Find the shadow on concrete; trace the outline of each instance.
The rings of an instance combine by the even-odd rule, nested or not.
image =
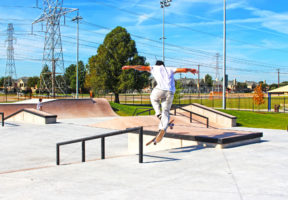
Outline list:
[[[5,122],[4,127],[8,125],[9,126],[15,126],[13,127],[21,126],[19,124],[15,124],[10,122]]]
[[[144,162],[146,161],[142,162],[147,164],[150,163],[155,163],[164,162],[177,161],[182,159],[180,159],[172,158],[159,156],[155,156],[144,154],[146,155],[142,155],[145,157],[156,158],[160,160],[150,161],[149,161]]]
[[[184,153],[191,152],[199,150],[206,148],[201,145],[194,145],[196,146],[191,146],[179,148],[176,148],[169,152],[170,153]]]

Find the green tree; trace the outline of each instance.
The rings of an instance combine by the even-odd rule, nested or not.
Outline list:
[[[260,85],[262,86],[262,91],[265,92],[267,91],[268,84],[267,84],[262,81],[260,81],[259,84]]]
[[[242,91],[247,89],[247,83],[243,82],[245,83],[237,82],[236,87],[236,88],[238,91]]]
[[[206,74],[204,80],[206,84],[208,87],[212,87],[213,83],[212,77],[208,74]]]
[[[4,84],[4,77],[1,77],[0,80],[0,86],[1,88]]]
[[[181,99],[181,94],[182,88],[183,90],[182,84],[180,80],[176,80],[178,81],[175,81],[175,90],[176,88],[174,95],[173,103],[175,104],[180,103],[179,99]]]
[[[36,87],[34,86],[39,85],[39,81],[40,81],[39,77],[35,76],[33,77],[29,77],[27,81],[27,86],[31,88],[32,87]]]
[[[119,93],[128,89],[134,89],[139,90],[148,85],[148,81],[149,73],[145,72],[140,72],[133,70],[122,70],[123,65],[146,65],[145,58],[138,55],[136,47],[135,41],[131,39],[130,35],[125,28],[118,26],[109,33],[106,36],[103,43],[98,47],[97,54],[89,58],[87,73],[86,85],[95,91],[98,90],[108,90],[114,93],[115,97],[115,103],[119,103]]]
[[[269,87],[269,90],[273,90],[277,88],[278,88],[278,84],[273,83],[273,85],[272,83]]]
[[[76,89],[76,66],[75,64],[71,64],[68,68],[66,68],[64,76],[66,84],[71,90],[75,91]],[[79,61],[78,64],[78,82],[79,86],[78,86],[81,91],[85,90],[84,89],[85,80],[86,72],[86,68],[84,65],[83,61]]]
[[[49,66],[45,65],[42,70],[40,74],[40,87],[42,88],[39,88],[43,91],[48,92],[47,89],[51,89],[52,87],[51,76],[51,72],[48,67]]]
[[[281,83],[280,82],[279,87],[280,87],[288,85],[288,82],[286,81],[285,81]]]

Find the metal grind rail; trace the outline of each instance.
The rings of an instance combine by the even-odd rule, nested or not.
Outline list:
[[[190,123],[192,123],[192,114],[196,115],[205,119],[206,119],[206,127],[209,128],[209,118],[205,116],[201,115],[197,113],[195,113],[186,109],[185,109],[181,107],[175,107],[174,110],[174,115],[176,115],[176,109],[179,109],[190,113]]]
[[[86,158],[86,153],[85,142],[89,140],[100,139],[101,139],[101,159],[105,159],[105,138],[108,137],[124,134],[128,133],[133,132],[139,131],[139,163],[143,163],[143,127],[137,127],[133,128],[130,128],[125,130],[117,131],[109,133],[99,135],[95,136],[87,137],[73,140],[62,142],[56,144],[56,164],[59,165],[60,165],[60,146],[81,142],[82,144],[82,162],[85,162]]]
[[[2,116],[1,119],[2,117],[1,123],[2,121],[2,128],[4,125],[4,113],[2,112],[0,112],[0,115]]]

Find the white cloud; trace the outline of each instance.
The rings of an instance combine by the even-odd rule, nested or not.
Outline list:
[[[144,22],[148,20],[152,17],[154,17],[155,14],[153,13],[149,14],[144,14],[138,17],[137,25],[140,25]]]

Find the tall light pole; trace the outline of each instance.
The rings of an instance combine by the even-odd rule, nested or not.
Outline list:
[[[280,69],[277,69],[278,73],[278,87],[279,89],[280,79]]]
[[[71,20],[73,21],[77,21],[77,57],[76,61],[77,59],[76,64],[76,98],[78,99],[79,83],[78,76],[79,56],[79,20],[83,19],[80,15],[79,17],[79,12],[78,10],[77,15],[76,17]]]
[[[224,24],[223,25],[223,84],[222,82],[223,86],[222,89],[223,89],[222,100],[222,109],[226,109],[226,77],[227,79],[226,74],[226,0],[224,0],[224,5],[223,12],[224,10],[223,20]]]
[[[165,47],[165,38],[166,40],[165,35],[164,29],[165,19],[164,21],[165,17],[165,7],[169,7],[170,6],[170,2],[172,2],[172,0],[160,0],[161,9],[162,7],[163,9],[163,37],[159,39],[162,39],[163,41],[162,40],[163,44],[163,62],[165,62],[165,55],[164,51]]]

